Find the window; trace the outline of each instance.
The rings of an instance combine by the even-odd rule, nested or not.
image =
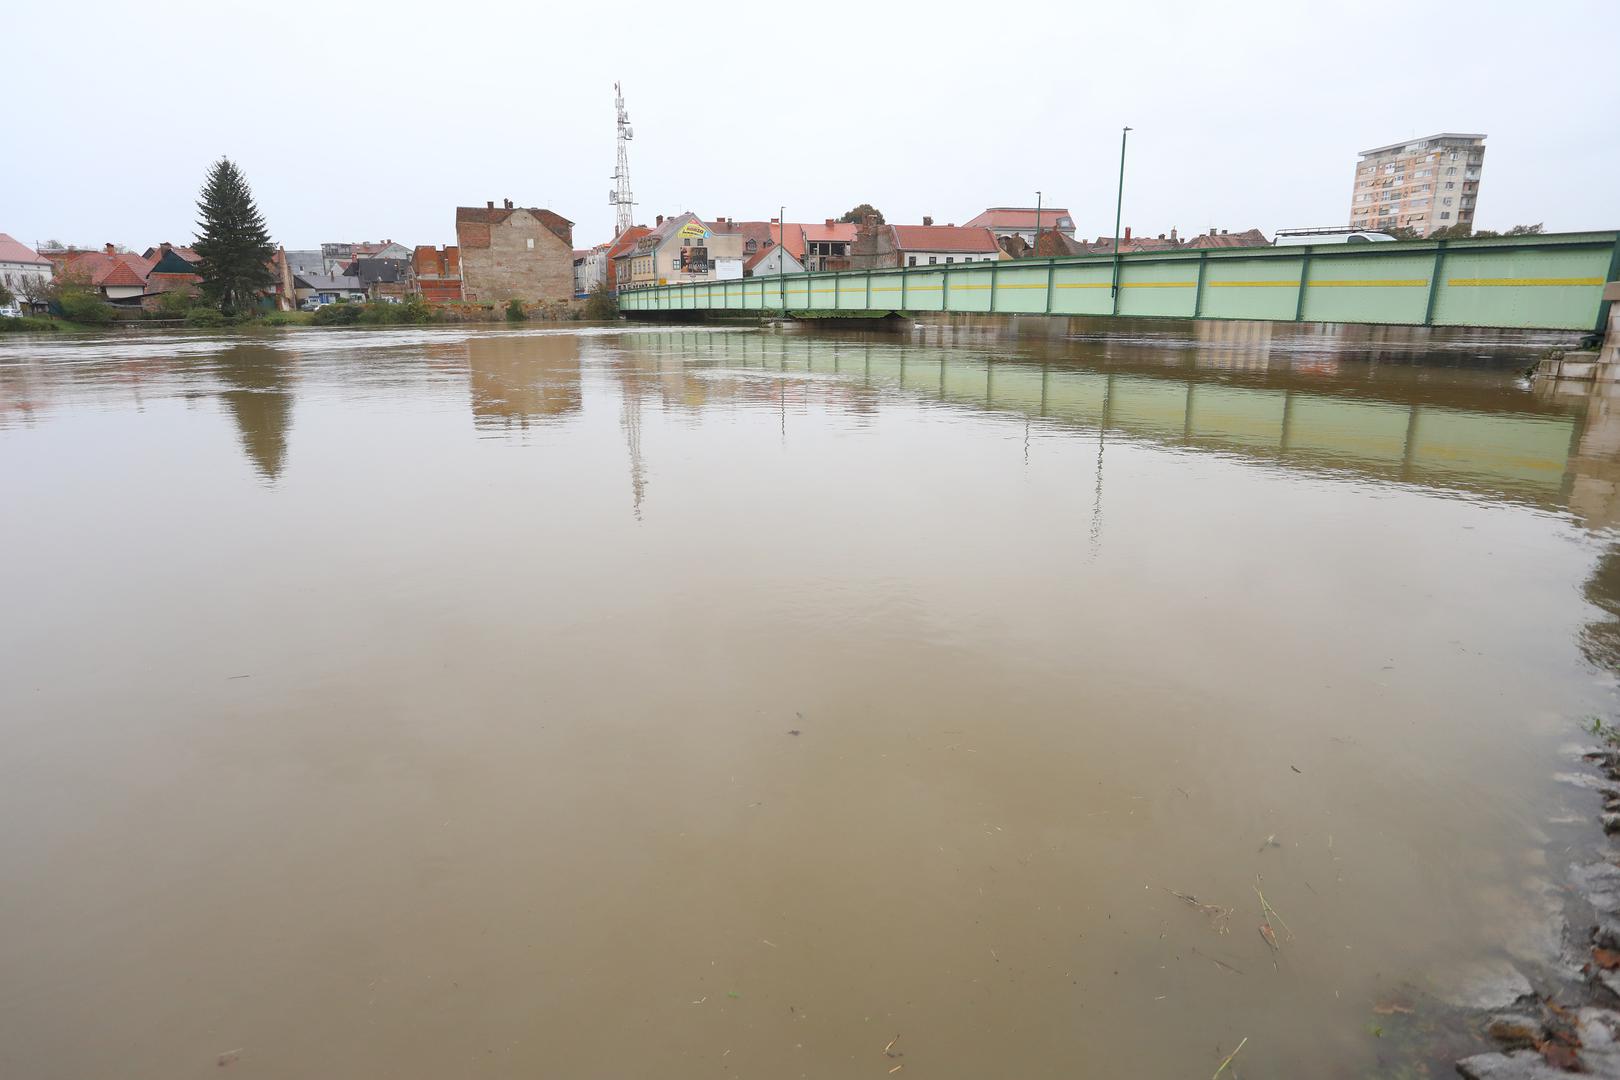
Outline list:
[[[914,255],[908,257],[908,265],[913,266],[917,265],[917,257]]]
[[[1444,206],[1451,206],[1453,203],[1453,198],[1448,196],[1449,197],[1444,197],[1442,201]]]
[[[947,264],[954,264],[954,257],[947,256],[945,260]]]
[[[935,265],[937,262],[937,257],[933,256],[928,256],[928,265]]]
[[[1443,220],[1450,219],[1451,215],[1450,211],[1442,211],[1439,217]]]
[[[1457,169],[1454,167],[1448,167],[1446,170],[1446,176],[1452,176],[1456,175]]]
[[[974,261],[971,256],[966,256],[962,259],[964,263],[970,263]]]
[[[526,240],[527,249],[533,251],[535,246],[535,240],[531,237]]]

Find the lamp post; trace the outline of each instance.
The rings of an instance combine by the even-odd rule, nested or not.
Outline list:
[[[785,206],[781,206],[779,210],[778,266],[779,270],[779,297],[782,307],[782,314],[785,319],[787,312],[785,290]]]
[[[1118,295],[1120,279],[1120,231],[1123,190],[1123,178],[1126,144],[1131,127],[1125,126],[1122,131],[1118,192],[1116,204],[1116,224],[1114,236],[1113,265],[1113,273],[1111,293],[1113,314],[1118,315]]]
[[[1038,256],[1038,244],[1041,227],[1042,197],[1042,192],[1037,190],[1037,201],[1034,236],[1034,243],[1032,246],[1032,255]]]

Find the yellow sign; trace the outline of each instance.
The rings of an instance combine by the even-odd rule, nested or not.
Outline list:
[[[700,221],[694,220],[688,222],[679,229],[675,235],[680,238],[702,239],[708,236],[709,232]]]

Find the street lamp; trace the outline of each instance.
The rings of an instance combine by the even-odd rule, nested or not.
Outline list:
[[[781,206],[779,210],[778,222],[779,226],[778,251],[777,250],[779,274],[779,298],[782,308],[782,315],[785,320],[787,312],[785,289],[785,206]]]
[[[1037,190],[1037,202],[1035,223],[1034,240],[1032,251],[1032,255],[1038,256],[1038,243],[1040,234],[1042,203],[1042,192]]]
[[[1118,296],[1120,277],[1120,228],[1122,208],[1124,163],[1125,163],[1126,141],[1131,127],[1125,126],[1122,131],[1118,194],[1116,204],[1116,224],[1114,236],[1113,271],[1111,294],[1113,302],[1113,314],[1118,315]]]

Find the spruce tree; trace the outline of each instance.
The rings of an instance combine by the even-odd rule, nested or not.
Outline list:
[[[203,295],[230,313],[252,310],[259,292],[273,284],[275,278],[267,265],[274,252],[265,223],[254,202],[249,185],[233,162],[223,157],[210,168],[198,205],[201,216],[195,248],[202,258]]]

